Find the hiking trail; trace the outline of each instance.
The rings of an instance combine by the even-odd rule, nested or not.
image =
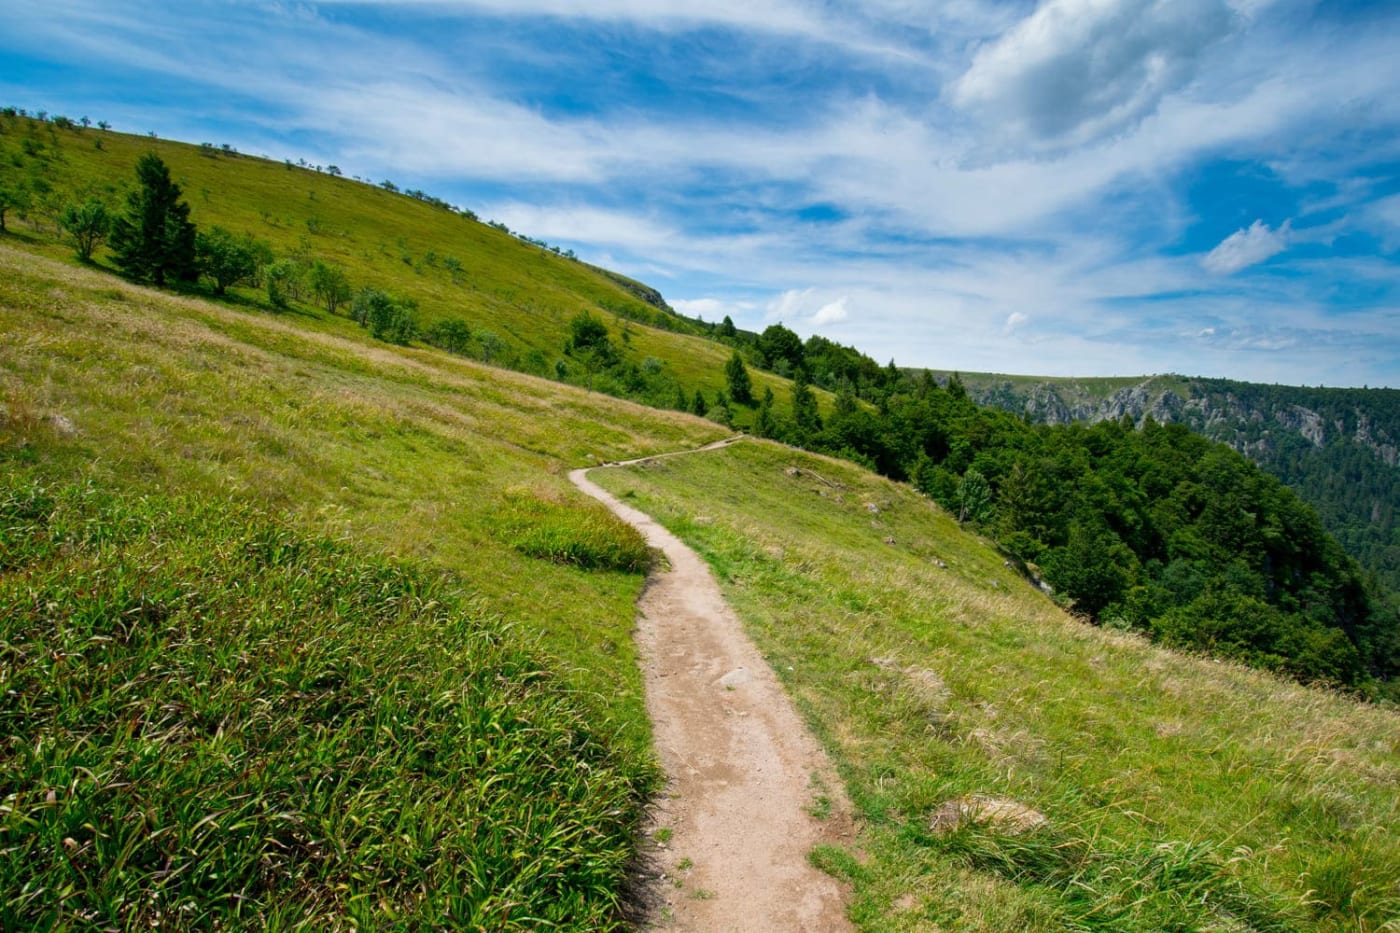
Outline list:
[[[569,480],[643,534],[649,545],[662,551],[670,567],[653,571],[638,605],[637,642],[655,745],[669,781],[650,818],[648,844],[653,867],[645,880],[651,929],[710,932],[849,931],[844,885],[811,865],[807,856],[815,845],[848,843],[852,836],[851,808],[832,764],[804,724],[768,664],[745,633],[702,558],[649,516],[623,503],[590,481],[587,468],[571,471]],[[612,468],[722,448],[740,438],[733,438],[688,451],[602,465]]]

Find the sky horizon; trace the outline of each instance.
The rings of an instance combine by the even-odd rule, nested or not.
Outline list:
[[[421,190],[655,286],[678,311],[759,331],[774,322],[850,344],[882,362],[932,369],[1079,377],[1168,373],[1298,385],[1400,387],[1400,4],[1295,0],[862,0],[715,0],[692,11],[656,0],[339,0],[275,2],[53,0],[0,6],[0,104],[110,122],[114,129],[341,167],[344,174]]]

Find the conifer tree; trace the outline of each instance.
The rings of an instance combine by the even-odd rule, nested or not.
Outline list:
[[[159,287],[175,281],[194,281],[198,275],[196,259],[196,227],[188,220],[190,208],[181,198],[181,189],[171,178],[167,165],[152,152],[138,160],[136,171],[139,187],[128,195],[128,212],[113,222],[110,241],[118,265],[126,276],[139,281],[148,281]]]
[[[737,404],[749,404],[753,402],[751,380],[740,353],[735,351],[725,366],[725,372],[729,396]]]
[[[798,367],[792,389],[792,403],[793,419],[801,442],[814,434],[822,429],[816,396],[810,388],[810,382],[805,368]]]

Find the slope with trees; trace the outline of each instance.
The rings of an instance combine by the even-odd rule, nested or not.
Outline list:
[[[1180,422],[1243,453],[1317,509],[1323,524],[1353,556],[1390,591],[1400,591],[1400,517],[1394,505],[1400,502],[1400,389],[1299,387],[1257,384],[1230,380],[1164,376],[1106,379],[1048,379],[964,373],[962,378],[974,400],[1026,416],[1036,423],[1094,422],[1128,416],[1139,423],[1150,413],[1158,422]]]

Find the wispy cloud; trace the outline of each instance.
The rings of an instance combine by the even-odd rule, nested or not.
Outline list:
[[[1208,271],[1221,275],[1229,275],[1248,267],[1265,261],[1286,249],[1291,227],[1287,221],[1277,229],[1272,229],[1261,221],[1257,220],[1247,228],[1242,228],[1226,238],[1202,259],[1202,266]]]
[[[1220,0],[1047,0],[1018,25],[977,51],[968,70],[951,88],[953,100],[965,110],[974,111],[987,123],[1009,128],[1025,140],[1059,143],[1087,143],[1130,126],[1155,109],[1164,97],[1194,77],[1201,56],[1229,33],[1234,23],[1229,8]]]

